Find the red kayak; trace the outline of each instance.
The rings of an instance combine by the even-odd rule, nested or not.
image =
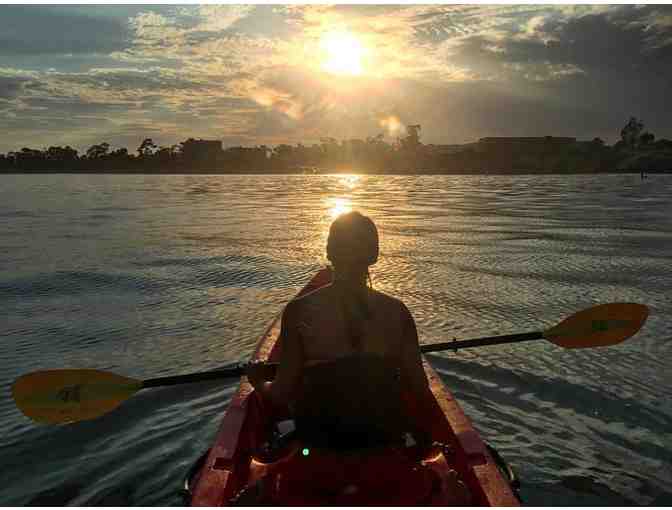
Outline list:
[[[518,506],[515,479],[496,452],[485,444],[457,402],[428,363],[424,360],[424,366],[436,403],[434,415],[425,417],[433,428],[434,445],[421,451],[415,446],[370,449],[350,452],[310,449],[301,444],[298,439],[282,442],[280,432],[244,377],[227,409],[212,447],[193,468],[187,478],[188,503],[194,506],[265,505],[299,506],[466,506]],[[280,318],[276,318],[262,337],[252,358],[256,361],[278,361],[277,341],[280,331]],[[318,272],[298,295],[303,295],[331,282],[331,272],[326,269]],[[405,405],[408,413],[414,413],[413,401],[406,394]]]

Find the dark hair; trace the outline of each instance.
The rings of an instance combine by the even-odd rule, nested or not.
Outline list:
[[[367,268],[377,262],[379,251],[379,241],[377,229],[370,218],[356,211],[352,211],[341,215],[333,221],[330,227],[327,245],[327,257],[337,269],[347,266],[356,273],[360,272],[369,277],[369,286],[371,281]],[[364,324],[364,320],[371,318],[371,310],[368,303],[368,295],[352,292],[347,295],[341,296],[341,305],[346,321],[352,347],[357,351],[361,350]]]
[[[360,264],[367,268],[377,262],[379,251],[379,241],[377,228],[370,218],[356,211],[352,211],[341,215],[334,220],[330,227],[327,243],[327,258],[336,266],[344,263],[353,264]]]

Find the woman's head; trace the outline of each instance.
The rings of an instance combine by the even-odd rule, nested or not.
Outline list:
[[[366,274],[368,267],[375,264],[378,258],[379,248],[378,232],[372,220],[358,212],[353,211],[341,215],[334,220],[330,227],[327,245],[327,257],[338,271],[343,271]]]

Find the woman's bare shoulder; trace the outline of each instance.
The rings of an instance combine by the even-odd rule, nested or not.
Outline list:
[[[372,289],[370,294],[377,308],[386,313],[394,314],[404,320],[407,320],[412,317],[408,308],[401,299],[395,297],[380,291],[377,291]]]
[[[295,315],[300,314],[305,311],[311,311],[327,302],[331,293],[331,285],[327,285],[301,296],[296,297],[287,304],[285,308],[285,314]]]

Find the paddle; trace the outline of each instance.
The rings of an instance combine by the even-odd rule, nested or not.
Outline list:
[[[470,340],[438,343],[421,346],[421,353],[428,353],[444,350],[469,348],[545,339],[563,348],[583,348],[609,346],[619,344],[639,331],[648,316],[648,306],[631,303],[612,303],[595,306],[576,313],[572,315],[550,329],[517,334],[488,337]]]
[[[18,408],[27,416],[38,422],[52,424],[72,422],[95,418],[113,410],[141,389],[163,386],[183,384],[245,375],[246,363],[234,367],[206,372],[150,379],[142,381],[103,371],[87,369],[68,369],[39,371],[21,376],[13,384],[12,393]],[[544,339],[564,348],[582,348],[615,345],[634,335],[642,326],[648,315],[648,308],[643,305],[627,303],[613,303],[596,306],[576,313],[547,330],[425,345],[421,345],[421,351],[425,353]],[[278,364],[266,363],[271,379]]]

